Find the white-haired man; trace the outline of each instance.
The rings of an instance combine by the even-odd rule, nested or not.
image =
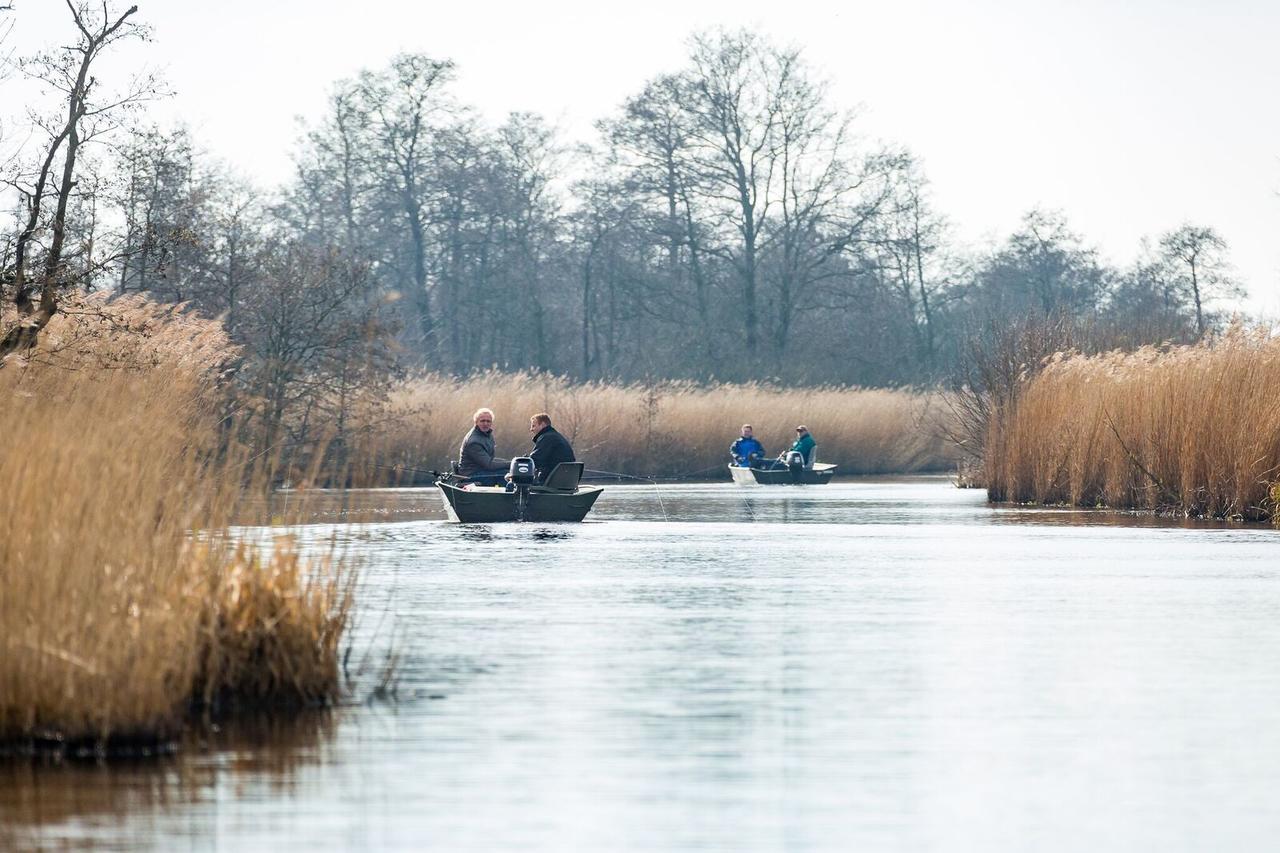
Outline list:
[[[480,408],[473,415],[474,426],[464,437],[459,452],[458,473],[469,478],[474,483],[485,485],[501,485],[510,461],[495,456],[495,443],[493,435],[494,415],[489,408]]]

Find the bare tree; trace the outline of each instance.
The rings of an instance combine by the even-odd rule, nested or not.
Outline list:
[[[268,246],[257,285],[247,294],[238,330],[252,359],[241,375],[251,394],[259,401],[260,441],[264,447],[278,447],[287,436],[298,442],[306,439],[319,414],[341,434],[360,385],[376,386],[389,375],[385,349],[390,331],[377,300],[371,297],[367,263],[346,258],[332,249],[318,248],[286,240]]]
[[[732,264],[737,276],[747,362],[757,360],[761,326],[760,285],[760,262],[761,246],[775,199],[770,192],[776,161],[774,150],[780,105],[772,89],[783,69],[795,56],[771,51],[760,37],[745,31],[694,36],[688,108],[692,114],[691,131],[697,145],[696,164],[706,183],[702,193],[717,213],[723,238],[715,250]]]
[[[1197,335],[1202,336],[1206,329],[1203,303],[1215,298],[1231,298],[1243,295],[1243,288],[1231,277],[1226,259],[1227,243],[1213,228],[1188,223],[1164,235],[1159,242],[1168,262],[1179,268],[1178,278],[1183,289],[1191,295],[1194,303]]]
[[[1183,286],[1181,263],[1170,258],[1161,250],[1153,249],[1149,240],[1144,237],[1137,257],[1131,266],[1118,274],[1116,286],[1110,292],[1103,319],[1106,348],[1135,348],[1149,343],[1168,342],[1189,343],[1197,337],[1192,293]]]
[[[598,124],[609,146],[608,155],[600,164],[601,171],[616,169],[619,173],[612,191],[627,198],[623,205],[611,205],[617,212],[625,212],[630,226],[643,228],[651,239],[665,248],[665,264],[647,279],[650,298],[645,302],[654,314],[671,323],[687,327],[692,340],[690,351],[700,353],[703,365],[712,372],[719,372],[718,325],[713,314],[713,274],[709,268],[707,222],[694,200],[700,178],[693,162],[692,118],[686,106],[691,95],[688,75],[664,75],[649,83],[641,93],[625,101],[620,115]],[[603,185],[599,179],[582,184],[598,191]],[[607,229],[614,232],[616,222]]]
[[[13,53],[12,48],[7,47],[8,40],[13,31],[14,25],[14,19],[6,14],[0,20],[0,80],[4,80],[9,75]],[[11,13],[15,10],[12,3],[1,3],[0,8],[0,13]],[[0,142],[4,137],[4,127],[0,123]]]
[[[1028,381],[1043,369],[1047,360],[1056,353],[1072,350],[1076,343],[1070,319],[1024,315],[1015,318],[989,315],[965,332],[952,388],[946,399],[953,415],[946,435],[963,456],[962,469],[975,476],[984,464],[986,447],[993,427],[1017,402]],[[989,491],[990,500],[1003,501],[1007,497],[993,485]]]
[[[1030,313],[1044,320],[1063,317],[1094,318],[1103,305],[1111,283],[1112,271],[1100,262],[1096,251],[1071,229],[1063,215],[1052,211],[1033,210],[1024,215],[1021,227],[988,257],[979,262],[968,295],[969,306],[976,315],[1014,319]]]
[[[428,257],[428,228],[431,223],[432,163],[432,136],[455,118],[456,108],[443,89],[453,77],[454,64],[415,54],[403,54],[394,58],[388,70],[378,73],[364,72],[357,81],[362,118],[370,126],[372,171],[382,179],[387,203],[403,217],[403,230],[409,246],[409,297],[415,308],[423,352],[438,348]]]
[[[754,375],[766,347],[775,370],[781,371],[799,315],[823,304],[819,291],[825,283],[849,279],[849,252],[856,256],[870,224],[887,200],[899,159],[882,151],[860,156],[853,148],[852,115],[831,108],[824,82],[814,76],[797,49],[779,47],[748,31],[701,34],[692,39],[691,67],[685,72],[680,102],[685,114],[687,168],[694,176],[683,184],[695,199],[704,232],[712,236],[704,248],[730,267],[737,285],[735,315],[742,320],[745,367]]]
[[[48,144],[29,185],[17,184],[26,205],[26,219],[15,241],[12,290],[19,321],[0,338],[0,358],[35,347],[40,333],[57,311],[60,294],[75,283],[63,262],[68,207],[76,184],[77,164],[82,145],[115,128],[118,113],[153,96],[157,90],[153,77],[136,80],[123,93],[99,95],[99,82],[90,70],[103,51],[124,38],[147,38],[147,29],[129,20],[138,10],[135,5],[122,12],[113,11],[109,3],[95,4],[65,0],[77,31],[77,42],[55,52],[39,55],[23,63],[24,71],[65,97],[66,116],[58,122],[36,121],[48,133]],[[34,249],[45,232],[49,237],[39,269],[32,269]],[[61,169],[55,173],[55,162],[61,152]]]
[[[775,369],[781,371],[800,312],[820,305],[826,284],[850,278],[850,261],[857,265],[865,243],[870,240],[875,222],[884,216],[898,173],[907,163],[903,155],[880,151],[858,158],[851,149],[852,115],[835,113],[827,104],[824,85],[813,80],[795,54],[783,54],[774,97],[777,103],[777,141],[774,148],[777,213],[766,243],[773,286],[768,291],[772,320],[772,347]]]
[[[907,156],[902,162],[892,186],[892,195],[871,229],[876,268],[885,286],[897,297],[904,319],[909,326],[916,360],[930,377],[936,367],[941,301],[946,297],[944,291],[950,284],[947,267],[955,265],[943,252],[946,224],[929,203],[927,181],[916,163]]]
[[[156,126],[132,126],[124,143],[115,146],[118,185],[116,200],[123,226],[118,282],[119,292],[150,292],[154,298],[177,302],[193,300],[200,304],[205,290],[199,274],[209,262],[199,241],[206,223],[216,218],[210,204],[220,189],[234,183],[227,174],[205,165],[189,132],[182,126],[167,130]]]

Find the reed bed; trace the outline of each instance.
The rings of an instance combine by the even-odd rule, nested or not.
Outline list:
[[[790,447],[798,424],[806,424],[818,441],[818,460],[840,464],[842,473],[894,473],[949,469],[956,461],[938,426],[948,410],[935,395],[907,390],[834,387],[780,388],[764,384],[708,385],[680,382],[637,384],[578,383],[546,374],[489,372],[461,379],[433,373],[405,380],[392,393],[390,415],[374,446],[381,464],[423,469],[442,468],[458,455],[459,445],[476,409],[485,405],[496,412],[495,436],[501,456],[525,455],[531,448],[527,430],[529,415],[546,410],[590,469],[650,477],[725,477],[728,451],[742,424],[749,422],[771,456]]]
[[[194,710],[324,703],[339,691],[339,641],[351,608],[354,575],[337,560],[303,561],[287,539],[261,551],[228,541],[227,525],[247,495],[245,456],[221,445],[206,396],[208,359],[189,359],[193,347],[222,352],[214,326],[168,329],[168,345],[130,343],[120,351],[53,349],[69,362],[8,363],[0,371],[0,433],[6,440],[0,455],[0,513],[0,753],[45,749],[94,753],[152,750],[177,734]]]
[[[1275,516],[1280,464],[1280,340],[1265,332],[1235,328],[1217,339],[1190,346],[1142,349],[1128,354],[1115,353],[1089,357],[1058,353],[1028,382],[1015,401],[993,417],[986,447],[985,472],[992,500],[1139,509],[1209,517],[1260,520]]]

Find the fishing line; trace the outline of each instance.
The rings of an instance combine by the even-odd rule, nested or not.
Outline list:
[[[665,522],[669,522],[669,517],[665,509],[665,505],[662,498],[659,483],[654,478],[623,474],[618,472],[603,471],[592,469],[584,469],[584,473],[590,473],[599,475],[610,476],[619,479],[630,479],[649,483],[654,487],[655,493]]]
[[[671,477],[661,477],[639,476],[593,469],[584,469],[584,473],[619,479],[630,479],[653,483],[660,482],[678,482],[696,478],[702,474],[722,469],[724,465],[718,464],[694,471]]]
[[[386,465],[378,464],[376,468],[401,472],[408,472],[418,474],[426,474],[438,477],[444,476],[443,472],[429,469],[422,469],[401,465]]]
[[[677,477],[671,478],[673,480],[685,480],[695,478],[702,474],[723,469],[724,466],[721,462],[696,471],[686,473]]]
[[[669,518],[665,509],[665,506],[663,501],[659,484],[653,480],[652,484],[662,513],[664,518],[664,522],[669,522]]]

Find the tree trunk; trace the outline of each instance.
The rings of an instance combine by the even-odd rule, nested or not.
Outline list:
[[[1193,255],[1189,262],[1196,316],[1197,332],[1197,337],[1203,337],[1205,330],[1203,318],[1201,293],[1199,285],[1196,259]]]

